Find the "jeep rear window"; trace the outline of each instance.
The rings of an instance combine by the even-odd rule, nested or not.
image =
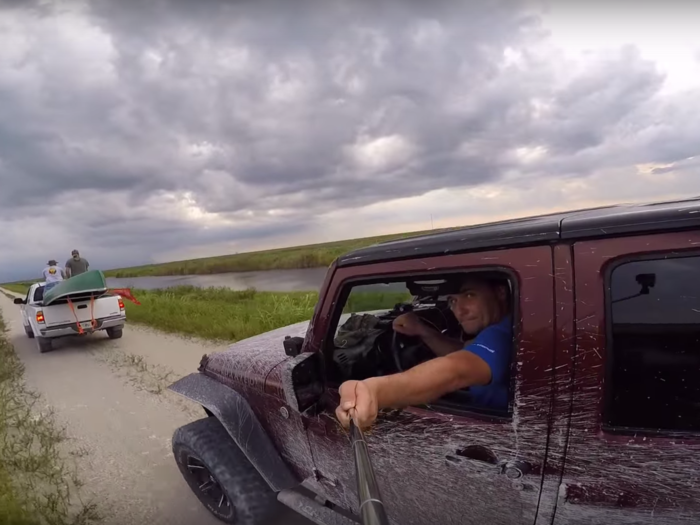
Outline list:
[[[648,429],[656,431],[700,431],[700,383],[698,379],[700,372],[700,256],[678,257],[637,260],[619,265],[611,271],[608,284],[608,339],[605,423],[613,427]]]

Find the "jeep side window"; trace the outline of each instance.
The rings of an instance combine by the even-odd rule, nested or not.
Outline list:
[[[661,258],[627,261],[613,268],[608,279],[608,348],[605,423],[614,427],[675,431],[700,431],[698,412],[700,405],[700,384],[697,379],[700,372],[700,256]]]
[[[391,324],[396,317],[409,310],[418,314],[425,323],[462,345],[466,345],[476,334],[466,334],[450,309],[450,295],[456,290],[444,288],[436,292],[430,287],[446,278],[451,282],[440,286],[453,287],[469,274],[465,272],[441,276],[415,276],[369,281],[364,280],[346,285],[340,296],[325,352],[329,363],[329,383],[335,387],[349,379],[365,379],[372,376],[392,374],[412,367],[437,356],[419,339],[395,334]],[[442,405],[451,409],[480,409],[470,398],[468,388],[447,395],[431,405],[436,408]],[[513,313],[512,285],[507,275],[503,274],[502,281],[510,290],[509,314]],[[509,359],[514,349],[511,345]]]
[[[35,289],[34,296],[34,300],[35,302],[39,302],[43,300],[44,286],[39,286]]]

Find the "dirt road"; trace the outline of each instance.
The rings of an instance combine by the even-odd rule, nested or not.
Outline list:
[[[28,338],[23,330],[20,311],[4,294],[0,294],[0,309],[10,331],[8,336],[25,366],[25,378],[28,385],[43,395],[44,401],[54,408],[58,422],[68,427],[72,448],[81,451],[78,463],[87,496],[95,496],[107,524],[124,524],[215,525],[221,523],[205,510],[183,480],[172,457],[170,439],[175,428],[203,416],[202,411],[164,388],[174,380],[195,370],[202,355],[224,349],[203,342],[178,338],[136,326],[127,325],[122,339],[111,341],[103,333],[82,337],[68,338],[57,341],[53,353],[40,354],[34,340]],[[306,525],[311,523],[285,508],[270,525]]]

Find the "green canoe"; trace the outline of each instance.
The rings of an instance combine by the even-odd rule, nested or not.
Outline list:
[[[47,306],[57,301],[70,296],[71,299],[88,298],[92,294],[99,296],[103,294],[107,291],[107,286],[106,279],[102,271],[98,270],[91,270],[65,280],[44,293],[43,298],[43,305]]]

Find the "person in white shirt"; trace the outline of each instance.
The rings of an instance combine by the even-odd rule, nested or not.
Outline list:
[[[48,266],[44,269],[42,273],[46,284],[44,289],[44,293],[49,290],[59,283],[64,280],[64,274],[63,270],[58,265],[57,261],[52,259],[47,262]]]

